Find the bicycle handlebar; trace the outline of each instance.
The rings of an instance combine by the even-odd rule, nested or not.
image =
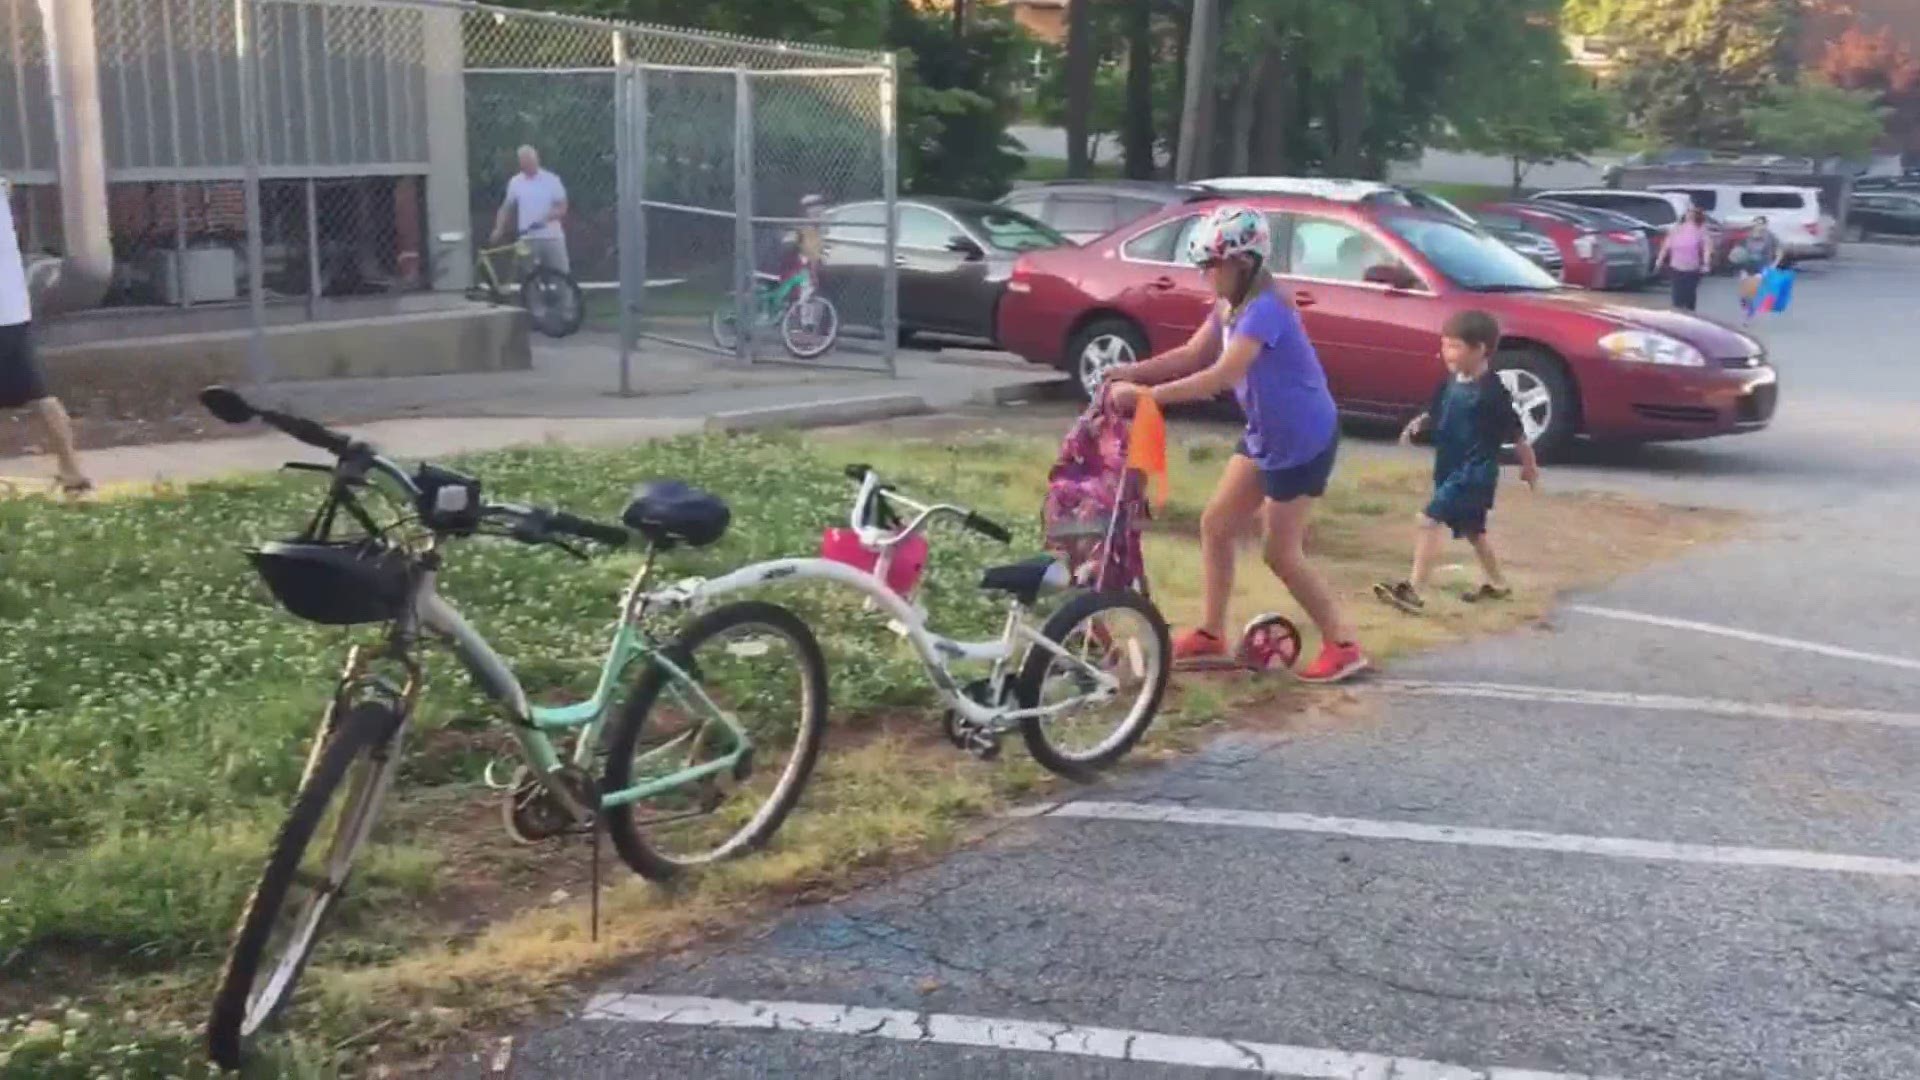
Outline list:
[[[865,463],[846,466],[845,475],[861,486],[851,513],[851,525],[857,533],[868,526],[869,509],[877,499],[897,503],[916,514],[913,520],[883,543],[891,546],[920,531],[934,518],[942,516],[956,517],[964,527],[988,539],[1004,544],[1012,543],[1012,533],[1003,526],[972,510],[952,504],[923,505],[892,490],[890,486],[882,484],[878,473]]]

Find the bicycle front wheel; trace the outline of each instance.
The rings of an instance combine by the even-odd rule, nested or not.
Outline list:
[[[628,800],[607,810],[611,838],[624,861],[643,877],[662,882],[696,866],[732,857],[762,845],[776,832],[797,801],[813,769],[824,735],[829,694],[825,661],[814,635],[794,613],[768,602],[744,601],[716,608],[697,619],[649,665],[610,734],[603,792],[607,798]]]
[[[579,331],[585,317],[583,293],[578,284],[569,276],[550,267],[540,266],[530,271],[522,283],[521,298],[535,328],[548,337],[563,338]]]
[[[1171,671],[1171,649],[1167,627],[1156,605],[1135,591],[1087,592],[1073,598],[1047,620],[1040,633],[1061,651],[1036,643],[1029,651],[1015,688],[1021,708],[1067,707],[1049,718],[1029,717],[1021,721],[1022,736],[1035,760],[1054,773],[1083,782],[1123,758],[1140,739],[1157,714]],[[1111,699],[1095,698],[1094,670],[1115,678],[1119,684]]]
[[[710,334],[716,346],[727,353],[735,353],[739,345],[739,329],[737,308],[730,303],[715,309],[710,316]]]
[[[316,945],[322,925],[341,894],[355,858],[371,832],[391,771],[389,765],[402,718],[387,705],[369,703],[353,707],[331,730],[315,757],[241,918],[213,1004],[207,1032],[209,1052],[216,1064],[229,1069],[240,1068],[248,1041],[284,1009]]]

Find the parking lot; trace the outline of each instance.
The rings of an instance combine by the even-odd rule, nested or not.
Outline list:
[[[1287,734],[1237,734],[1174,766],[1073,793],[1073,801],[1035,808],[978,848],[866,894],[797,912],[763,935],[649,966],[603,985],[585,1010],[518,1036],[515,1077],[701,1076],[1152,1077],[1258,1074],[1379,1080],[1847,1077],[1910,1080],[1920,1069],[1920,664],[1913,537],[1920,525],[1919,425],[1920,249],[1859,245],[1804,276],[1791,313],[1759,329],[1782,373],[1782,406],[1771,430],[1734,439],[1627,451],[1587,450],[1547,474],[1549,485],[1629,490],[1678,504],[1734,506],[1755,515],[1743,538],[1568,601],[1546,626],[1404,663],[1346,694],[1340,720]],[[1732,283],[1713,281],[1701,309],[1730,319]],[[1383,442],[1361,442],[1359,454],[1401,453]]]

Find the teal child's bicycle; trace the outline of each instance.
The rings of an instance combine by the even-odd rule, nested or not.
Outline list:
[[[649,619],[704,606],[686,589],[647,590],[656,554],[664,549],[709,545],[724,535],[731,513],[718,498],[674,482],[641,488],[616,526],[554,510],[486,502],[478,480],[429,463],[407,472],[363,443],[299,416],[258,408],[230,389],[215,387],[200,396],[211,412],[229,424],[259,420],[334,457],[333,465],[293,464],[330,477],[326,500],[298,537],[259,545],[249,558],[277,600],[294,615],[322,625],[382,625],[380,640],[352,648],[330,698],[291,808],[240,919],[207,1027],[210,1056],[221,1066],[239,1068],[249,1040],[284,1009],[376,821],[396,771],[423,677],[419,654],[429,644],[445,645],[509,722],[522,764],[501,788],[508,833],[525,843],[606,826],[622,858],[639,874],[656,880],[760,846],[780,827],[808,779],[824,736],[828,686],[822,651],[806,624],[783,606],[742,600],[704,610],[662,646],[648,630]],[[596,687],[588,701],[562,706],[535,706],[506,663],[439,592],[435,583],[452,541],[487,534],[582,555],[579,541],[614,548],[644,538],[648,555],[624,591]],[[621,709],[614,702],[636,667],[637,680]],[[572,751],[563,757],[554,739],[574,732]]]
[[[784,277],[767,273],[757,273],[749,307],[755,331],[778,328],[780,338],[787,351],[797,359],[813,359],[826,353],[836,344],[839,327],[839,315],[831,300],[812,287],[815,280],[811,268],[803,267]],[[733,352],[739,347],[738,311],[731,302],[715,309],[710,318],[710,330],[715,344],[724,351]]]

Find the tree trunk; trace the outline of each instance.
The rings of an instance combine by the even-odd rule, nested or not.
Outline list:
[[[1295,127],[1298,75],[1293,69],[1297,51],[1289,49],[1277,52],[1264,68],[1259,90],[1258,114],[1251,153],[1252,166],[1260,175],[1286,175],[1289,168],[1288,143]]]
[[[1213,84],[1217,47],[1217,16],[1215,0],[1194,0],[1188,46],[1179,144],[1175,172],[1175,180],[1188,181],[1200,178],[1198,174],[1208,167],[1211,157],[1212,141],[1208,136],[1209,105],[1214,92]]]
[[[1071,0],[1068,9],[1068,30],[1065,79],[1067,100],[1066,131],[1068,157],[1067,176],[1074,178],[1085,178],[1091,173],[1090,146],[1090,126],[1094,73],[1097,58],[1093,32],[1092,9],[1093,0]]]
[[[953,26],[953,32],[956,39],[964,38],[968,11],[969,0],[952,0]]]
[[[1262,50],[1256,59],[1252,70],[1235,90],[1227,171],[1236,176],[1250,175],[1253,171],[1253,145],[1255,140],[1259,101],[1272,54],[1269,50]]]
[[[1522,190],[1525,173],[1525,169],[1519,156],[1514,156],[1511,160],[1511,172],[1512,178],[1511,193],[1515,198],[1519,197]]]
[[[1336,143],[1332,168],[1333,175],[1340,177],[1357,177],[1362,169],[1367,97],[1364,60],[1352,56],[1343,63],[1336,101],[1335,126]]]
[[[1153,0],[1132,0],[1129,12],[1125,119],[1122,132],[1126,175],[1132,179],[1151,179],[1156,172],[1154,155],[1155,127],[1152,73],[1153,51]]]

